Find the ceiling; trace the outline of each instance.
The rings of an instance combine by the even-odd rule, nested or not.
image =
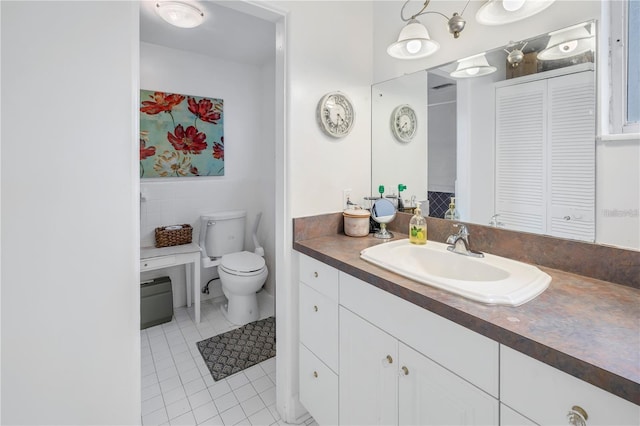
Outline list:
[[[146,42],[245,64],[261,65],[272,59],[275,51],[275,23],[229,8],[233,2],[229,1],[195,1],[181,0],[199,8],[204,14],[204,21],[201,26],[189,29],[175,27],[162,20],[155,12],[156,1],[140,1],[140,41]]]

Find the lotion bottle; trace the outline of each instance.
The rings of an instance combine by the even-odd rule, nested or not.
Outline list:
[[[420,207],[420,203],[418,202],[414,212],[414,215],[411,219],[409,225],[409,239],[410,243],[417,244],[421,245],[426,244],[427,238],[427,224],[426,220],[422,215]]]

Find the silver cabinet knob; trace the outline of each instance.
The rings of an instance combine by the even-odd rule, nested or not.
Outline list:
[[[317,379],[318,375],[317,371],[313,371],[313,375],[315,379],[316,377]]]
[[[314,272],[314,277],[317,278],[318,278],[319,275],[318,272]]]
[[[316,305],[313,306],[314,312],[318,312],[318,306]]]
[[[584,409],[579,406],[574,406],[568,411],[567,417],[569,424],[573,426],[586,426],[587,424],[588,415]]]

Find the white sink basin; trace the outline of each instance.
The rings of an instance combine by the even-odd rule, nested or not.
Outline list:
[[[424,284],[442,289],[476,301],[491,304],[518,306],[531,300],[543,292],[551,281],[551,277],[534,266],[502,257],[486,254],[481,259],[458,254],[447,251],[447,244],[430,241],[425,245],[414,245],[405,239],[380,244],[366,249],[361,252],[362,259],[396,273]]]

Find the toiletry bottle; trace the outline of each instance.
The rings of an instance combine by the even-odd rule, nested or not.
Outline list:
[[[409,225],[409,239],[410,243],[417,244],[426,244],[427,238],[427,224],[426,220],[422,215],[419,201],[415,209],[414,215],[411,219]]]
[[[404,211],[404,203],[402,197],[402,191],[407,189],[406,185],[402,184],[399,184],[398,187],[398,199],[397,208],[400,212]]]
[[[459,215],[456,209],[455,204],[455,197],[451,197],[451,200],[449,205],[449,209],[445,212],[444,219],[455,220],[459,220]]]

